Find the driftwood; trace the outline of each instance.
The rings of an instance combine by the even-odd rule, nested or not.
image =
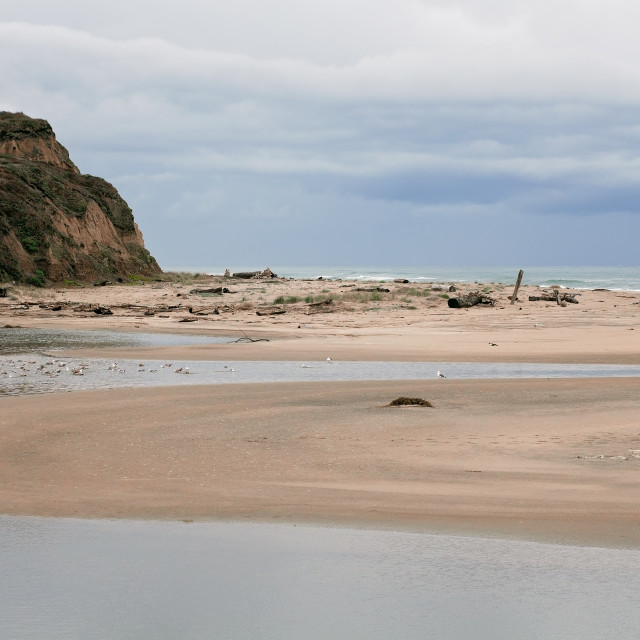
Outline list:
[[[219,315],[222,313],[233,312],[235,308],[228,305],[223,305],[221,306],[216,306],[213,311],[214,315]]]
[[[495,300],[488,296],[475,291],[468,294],[454,298],[450,298],[447,305],[451,308],[466,308],[478,305],[491,306],[495,306]]]
[[[99,315],[113,315],[113,313],[109,307],[98,306],[90,310]]]
[[[204,289],[194,289],[190,290],[189,294],[203,294],[207,293],[218,294],[231,293],[229,289],[225,287],[219,286],[221,287],[215,287]]]
[[[511,297],[511,303],[509,304],[513,305],[517,299],[518,290],[519,290],[521,283],[523,277],[524,271],[521,269],[518,274],[517,279],[512,296]]]
[[[402,284],[406,284],[410,282],[409,281],[408,279],[398,278],[396,279],[394,279],[394,283]]]
[[[278,276],[272,272],[268,267],[264,271],[242,272],[235,272],[232,277],[236,278],[245,279],[258,279],[277,278]]]
[[[552,294],[548,294],[536,295],[529,296],[529,301],[543,301],[556,302],[559,304],[562,302],[566,302],[578,304],[578,300],[576,300],[575,296],[580,294],[568,293],[560,293],[557,289],[556,292]]]
[[[243,336],[235,340],[230,342],[229,344],[234,343],[243,343],[247,342],[251,343],[255,342],[259,342],[263,341],[267,342],[270,340],[267,338],[252,338],[249,336],[243,331]]]
[[[309,303],[306,313],[308,315],[318,313],[329,313],[334,310],[332,297],[327,299],[315,302]]]
[[[256,311],[257,316],[266,316],[277,315],[286,313],[286,309],[282,307],[276,306],[269,307],[264,307]]]

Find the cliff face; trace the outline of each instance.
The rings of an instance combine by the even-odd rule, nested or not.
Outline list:
[[[69,157],[67,150],[57,142],[49,122],[20,114],[0,112],[0,280],[14,280],[38,284],[68,280],[77,281],[124,278],[130,275],[152,275],[161,271],[157,263],[144,246],[143,237],[134,220],[132,211],[113,186],[101,178],[81,174]]]

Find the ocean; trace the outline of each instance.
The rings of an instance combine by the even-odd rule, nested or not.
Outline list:
[[[400,278],[415,282],[433,283],[464,282],[494,283],[515,284],[520,267],[524,270],[523,284],[542,286],[558,285],[565,288],[576,289],[603,289],[633,291],[640,291],[640,266],[620,266],[614,267],[592,266],[472,267],[344,266],[321,266],[228,265],[224,266],[163,266],[163,271],[193,272],[222,275],[228,267],[230,272],[261,271],[268,266],[278,277],[300,279],[336,279],[378,282],[389,281]]]

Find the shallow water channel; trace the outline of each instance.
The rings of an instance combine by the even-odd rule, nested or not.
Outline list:
[[[532,378],[640,376],[640,365],[558,365],[546,364],[418,362],[356,362],[324,361],[302,362],[243,361],[238,362],[196,361],[169,362],[157,360],[119,360],[115,362],[104,358],[61,358],[55,351],[91,347],[160,346],[185,344],[226,343],[230,338],[96,331],[30,330],[11,330],[0,333],[0,396],[96,389],[174,385],[317,381],[402,380],[435,378],[439,370],[448,378]]]

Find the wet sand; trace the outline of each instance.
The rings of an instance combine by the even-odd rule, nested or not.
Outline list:
[[[0,399],[0,509],[1,513],[92,517],[274,520],[508,536],[568,542],[630,546],[640,545],[640,504],[637,499],[640,464],[640,379],[462,381],[432,379],[421,381],[262,384],[102,391]],[[521,301],[511,306],[504,291],[496,307],[449,310],[444,302],[405,304],[416,309],[400,309],[397,299],[377,301],[377,310],[354,306],[320,314],[308,314],[303,303],[281,315],[261,317],[248,308],[199,317],[197,322],[181,323],[170,314],[130,315],[130,310],[105,317],[65,310],[0,308],[0,324],[184,332],[269,338],[258,342],[122,352],[118,357],[178,357],[187,359],[358,360],[441,361],[598,362],[640,364],[639,293],[585,292],[577,306]],[[147,287],[72,291],[114,304],[114,296],[138,296],[148,308],[158,296],[174,296],[176,289]],[[433,402],[433,408],[384,406],[399,395],[421,397]],[[239,286],[274,286],[292,292],[312,284],[288,281],[281,284]]]

